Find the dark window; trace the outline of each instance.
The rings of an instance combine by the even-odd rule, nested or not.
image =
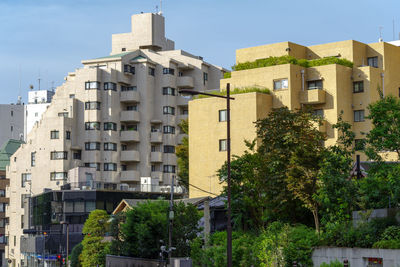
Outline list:
[[[150,74],[148,75],[155,76],[155,69],[151,67],[149,67],[148,73]]]
[[[117,151],[117,144],[115,143],[104,143],[104,150],[107,151]]]
[[[104,171],[116,171],[117,169],[117,164],[115,163],[104,163]]]
[[[166,173],[175,173],[176,166],[174,165],[163,165],[163,172]]]
[[[122,48],[121,51],[124,51],[122,52],[126,51],[126,48]]]
[[[85,130],[100,130],[100,122],[85,122]]]
[[[151,152],[158,152],[157,146],[153,145],[151,147]]]
[[[354,113],[354,122],[363,122],[364,120],[364,110],[355,110]]]
[[[137,111],[137,105],[130,105],[126,107],[126,110],[131,111]]]
[[[378,58],[377,56],[375,57],[369,57],[367,58],[368,66],[369,66],[373,67],[378,68]]]
[[[356,81],[354,82],[353,83],[353,93],[357,93],[364,92],[364,85],[363,81]]]
[[[163,109],[163,114],[166,114],[175,115],[175,108],[173,107],[168,106],[164,106]]]
[[[364,150],[366,141],[364,140],[366,139],[355,139],[355,149],[356,151],[360,151]]]
[[[13,111],[11,109],[11,117],[13,117]]]
[[[123,164],[121,164],[121,171],[126,171],[127,169],[127,165]]]
[[[167,87],[163,87],[163,95],[170,95],[175,96],[175,88]]]
[[[94,168],[98,171],[100,171],[100,163],[85,163],[85,167],[89,167]]]
[[[104,125],[104,130],[111,130],[116,131],[117,129],[117,124],[112,122],[105,122]]]
[[[67,160],[68,158],[68,152],[64,151],[54,151],[52,152],[51,153],[51,160]]]
[[[175,127],[167,125],[165,126],[163,126],[163,132],[167,134],[175,134]]]
[[[73,159],[76,159],[81,160],[81,150],[74,152],[73,155]]]
[[[175,146],[167,145],[165,145],[164,148],[164,153],[175,153]]]
[[[227,149],[227,140],[225,139],[220,139],[219,142],[219,151],[226,151]]]
[[[174,75],[174,69],[170,68],[163,68],[163,74],[167,74]]]
[[[117,85],[115,83],[109,82],[105,82],[104,85],[104,90],[109,90],[116,91],[117,89]]]
[[[205,85],[208,80],[208,73],[204,72],[203,72],[203,84]]]
[[[55,131],[51,131],[51,137],[49,138],[54,139],[59,139],[59,131],[57,130],[53,130]]]
[[[323,88],[323,84],[322,80],[315,80],[311,81],[307,81],[307,88],[308,90],[321,89]]]
[[[66,131],[66,139],[69,140],[71,139],[71,132],[70,131]]]
[[[33,168],[36,164],[36,152],[32,152],[31,155],[31,165]]]
[[[98,89],[96,90],[100,89],[100,82],[94,81],[89,81],[85,82],[85,89],[87,90],[94,89]]]
[[[100,150],[100,142],[86,142],[85,145],[85,150]]]
[[[152,164],[154,165],[151,165],[151,172],[155,172],[156,170],[156,165]]]
[[[122,151],[126,151],[127,149],[127,145],[125,144],[121,144],[121,149]]]
[[[125,64],[124,67],[124,73],[128,73],[135,74],[135,67]]]
[[[60,112],[59,114],[58,112],[58,117],[68,117],[68,112]]]
[[[25,187],[26,182],[30,182],[31,180],[31,173],[22,173],[21,176],[21,186],[24,187]]]
[[[100,102],[85,102],[85,110],[100,110]]]
[[[220,122],[224,122],[227,121],[227,110],[219,110],[219,120]]]
[[[121,85],[121,91],[137,91],[137,87],[135,86],[125,86]]]

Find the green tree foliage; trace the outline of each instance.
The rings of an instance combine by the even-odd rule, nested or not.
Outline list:
[[[109,234],[113,237],[113,239],[110,244],[108,253],[112,255],[123,255],[124,251],[124,236],[121,230],[120,226],[124,223],[126,218],[126,214],[122,212],[120,212],[112,217],[110,225],[110,230]]]
[[[189,128],[188,121],[189,120],[182,120],[179,125],[182,130],[187,136],[183,137],[182,139],[182,143],[177,146],[176,148],[176,152],[178,168],[178,175],[180,183],[187,188],[189,188],[189,136],[188,138],[189,131],[188,126]]]
[[[110,217],[105,210],[93,210],[90,214],[84,225],[82,232],[85,236],[82,242],[83,249],[81,255],[81,263],[83,267],[87,267],[98,266],[100,267],[105,266],[105,260],[107,243],[103,242],[104,236],[108,230]]]
[[[82,243],[78,243],[80,244],[75,245],[71,252],[70,259],[70,263],[71,267],[81,267],[80,260],[80,254],[82,253],[83,247]]]
[[[169,202],[160,200],[158,201],[150,201],[139,204],[131,210],[126,213],[126,222],[121,226],[124,239],[123,248],[124,246],[124,255],[128,256],[145,258],[158,259],[161,244],[159,240],[163,240],[165,245],[168,239],[168,224]],[[173,246],[177,248],[173,253],[174,256],[188,256],[190,249],[188,241],[195,238],[200,230],[198,227],[198,222],[200,215],[196,208],[190,204],[186,206],[182,203],[174,204],[174,211],[175,215],[174,219]]]

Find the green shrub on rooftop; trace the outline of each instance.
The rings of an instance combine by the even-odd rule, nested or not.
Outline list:
[[[292,64],[302,66],[306,68],[311,67],[333,64],[337,64],[352,68],[353,67],[353,63],[347,59],[343,59],[335,57],[329,57],[318,59],[311,60],[303,59],[297,59],[288,55],[277,57],[271,57],[260,59],[250,62],[239,63],[239,64],[232,66],[232,70],[236,71],[249,69],[265,67],[286,64]]]
[[[270,94],[271,92],[268,88],[262,87],[252,86],[254,87],[249,87],[235,88],[232,90],[230,90],[230,95],[241,94],[246,93],[257,92],[266,94]],[[226,95],[226,91],[225,90],[223,91],[219,91],[207,92],[214,95],[219,95],[224,96]],[[198,95],[194,98],[207,98],[212,96],[202,95]]]
[[[225,73],[224,73],[223,77],[224,79],[229,78],[231,78],[231,72],[227,72]]]

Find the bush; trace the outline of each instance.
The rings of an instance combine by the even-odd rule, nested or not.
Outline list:
[[[400,227],[398,226],[388,226],[384,231],[381,236],[380,240],[374,243],[373,246],[374,248],[391,249],[400,249]]]
[[[376,242],[375,242],[372,247],[374,248],[385,249],[400,249],[400,240],[381,240]]]
[[[345,265],[338,260],[333,260],[335,261],[332,261],[328,264],[324,262],[319,266],[321,267],[342,267]]]
[[[71,267],[79,267],[81,266],[80,262],[79,257],[82,251],[83,247],[82,243],[78,243],[80,244],[75,245],[72,250],[71,253],[70,257],[70,261]]]
[[[224,79],[227,78],[231,78],[231,72],[228,72],[224,73],[223,79],[224,77]]]

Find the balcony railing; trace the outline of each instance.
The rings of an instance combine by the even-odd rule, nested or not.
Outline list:
[[[301,91],[300,94],[300,103],[303,104],[320,104],[325,103],[325,97],[326,93],[325,90],[319,89],[315,89],[313,90],[309,90]]]
[[[120,132],[120,138],[121,142],[139,142],[139,132],[137,131],[131,131],[125,130]]]

